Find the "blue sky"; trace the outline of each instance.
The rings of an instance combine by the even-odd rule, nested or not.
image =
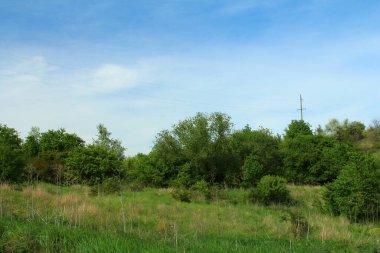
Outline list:
[[[376,0],[359,1],[347,0],[202,0],[123,0],[94,1],[54,0],[0,0],[0,122],[16,129],[25,137],[32,126],[39,126],[42,131],[63,127],[69,132],[75,132],[89,143],[96,134],[96,124],[103,123],[127,148],[127,156],[149,151],[158,132],[198,112],[221,111],[231,116],[237,130],[248,124],[255,128],[262,126],[281,134],[291,120],[299,118],[299,94],[303,95],[306,109],[304,119],[314,127],[325,124],[332,118],[358,120],[368,125],[374,119],[379,119],[380,77],[380,2]]]

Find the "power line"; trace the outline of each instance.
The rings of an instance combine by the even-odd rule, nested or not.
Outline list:
[[[303,122],[303,111],[307,109],[303,107],[303,99],[301,93],[300,96],[300,108],[297,110],[301,112],[301,119]]]

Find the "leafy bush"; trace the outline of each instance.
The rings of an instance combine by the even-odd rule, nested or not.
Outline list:
[[[104,194],[106,195],[118,193],[122,190],[121,188],[120,180],[116,178],[107,178],[100,184],[92,186],[90,190],[91,191],[91,195],[95,196],[100,194]]]
[[[105,147],[97,145],[89,145],[89,146],[77,148],[68,154],[70,155],[65,160],[66,164],[65,177],[67,183],[84,183],[90,185],[96,185],[101,183],[108,178],[112,178],[120,176],[123,168],[123,161],[119,158],[117,154],[112,151],[106,149]]]
[[[231,137],[232,148],[235,154],[235,164],[228,172],[226,180],[229,186],[240,187],[240,186],[251,187],[256,185],[262,176],[267,175],[281,175],[283,167],[282,156],[280,149],[281,137],[278,135],[273,135],[270,130],[261,127],[257,130],[253,130],[247,125],[246,127],[233,133]]]
[[[251,193],[251,197],[253,201],[257,201],[266,205],[268,205],[271,203],[289,203],[291,198],[290,199],[290,194],[287,188],[285,179],[281,177],[277,176],[263,176],[257,186]]]
[[[282,145],[282,150],[284,157],[284,174],[287,180],[299,184],[324,184],[332,181],[336,179],[342,167],[346,164],[349,159],[349,153],[352,149],[349,145],[338,142],[331,137],[320,135],[302,135],[292,138],[285,139]]]
[[[360,221],[378,219],[380,218],[379,210],[380,202],[380,170],[375,165],[374,159],[369,155],[365,155],[356,153],[352,154],[351,161],[344,167],[336,180],[332,183],[328,185],[324,196],[327,206],[332,213],[336,215],[344,214],[352,221]]]
[[[178,187],[190,188],[190,186],[196,183],[193,174],[192,176],[192,171],[193,169],[191,164],[189,163],[185,163],[184,165],[180,167],[177,177],[174,181],[173,184]]]
[[[288,139],[294,138],[298,136],[307,135],[312,135],[311,125],[308,123],[302,120],[292,120],[291,122],[285,130],[285,138]]]
[[[199,181],[198,181],[191,187],[192,189],[193,190],[201,193],[207,201],[210,200],[211,200],[212,196],[210,189],[207,182],[205,180],[201,180]]]
[[[23,172],[24,162],[22,151],[22,141],[18,134],[16,130],[12,128],[10,128],[5,125],[0,124],[0,181],[16,182],[20,180],[20,176]]]
[[[230,171],[234,163],[234,153],[231,147],[230,138],[232,131],[232,125],[230,117],[224,113],[211,113],[213,114],[198,113],[193,117],[184,120],[173,126],[173,129],[160,132],[157,136],[152,152],[159,162],[159,166],[165,174],[165,181],[169,181],[176,180],[181,185],[187,188],[194,184],[198,180],[203,179],[208,182],[221,183],[226,182],[226,173]]]
[[[243,180],[243,186],[248,187],[256,185],[257,183],[264,174],[265,172],[262,164],[259,163],[257,158],[255,155],[251,155],[246,158],[246,159],[242,168]]]
[[[151,155],[141,154],[137,154],[136,156],[125,159],[124,165],[126,170],[127,176],[129,182],[142,187],[158,187],[163,186],[163,173],[155,165]]]
[[[173,198],[182,202],[191,202],[191,195],[192,197],[191,191],[188,190],[183,188],[176,188],[172,193]]]

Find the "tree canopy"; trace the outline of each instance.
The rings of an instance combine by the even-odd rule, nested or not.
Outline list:
[[[324,196],[329,208],[335,215],[344,214],[352,220],[372,220],[380,218],[379,215],[378,208],[380,204],[380,169],[376,166],[372,157],[367,154],[365,155],[355,153],[357,154],[352,155],[349,162],[343,168],[340,174],[336,180],[327,186],[327,190]]]
[[[16,130],[5,125],[0,124],[0,181],[10,181],[8,182],[20,181],[22,177],[24,165],[24,159],[22,149],[22,141],[18,134]]]
[[[313,135],[310,124],[302,120],[292,120],[291,122],[285,130],[285,138],[288,139],[294,138],[301,135]]]
[[[345,198],[334,196],[346,182],[354,187],[355,194],[365,194],[353,177],[362,178],[359,169],[375,171],[380,167],[379,150],[379,123],[375,120],[368,129],[359,121],[340,120],[332,119],[324,128],[320,126],[314,133],[310,124],[302,120],[292,120],[286,128],[283,136],[273,133],[268,129],[262,127],[254,129],[247,125],[241,129],[235,129],[230,117],[223,113],[200,113],[180,121],[170,129],[159,132],[156,136],[152,150],[147,154],[140,154],[130,157],[125,156],[125,149],[120,140],[113,138],[111,133],[102,123],[97,126],[97,134],[91,143],[87,144],[74,133],[68,133],[63,128],[41,132],[38,127],[33,127],[23,142],[15,129],[0,124],[0,181],[40,180],[52,183],[82,183],[91,185],[122,181],[132,184],[144,186],[161,187],[173,186],[187,188],[215,186],[257,188],[258,184],[270,176],[275,178],[281,177],[288,182],[299,184],[329,184],[329,204],[338,202]],[[362,158],[365,151],[370,153],[373,164]],[[369,172],[366,174],[376,178],[378,174]],[[371,188],[376,186],[371,183],[365,186]],[[341,209],[341,213],[349,213]]]
[[[203,179],[208,182],[219,183],[224,182],[226,173],[234,163],[230,139],[232,128],[230,117],[222,113],[204,114],[199,112],[196,116],[184,120],[173,126],[172,131],[164,131],[158,134],[152,153],[156,160],[157,168],[162,171],[166,180],[177,180],[181,181],[183,177],[187,177],[191,180],[190,184]]]
[[[97,127],[98,132],[97,137],[92,144],[85,146],[78,146],[70,152],[65,160],[66,165],[65,178],[68,183],[85,183],[91,185],[102,183],[107,179],[112,178],[122,179],[123,175],[123,167],[124,151],[125,149],[122,145],[120,140],[111,138],[111,134],[104,125],[100,124]]]

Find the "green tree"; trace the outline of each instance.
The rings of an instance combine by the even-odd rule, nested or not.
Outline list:
[[[173,133],[165,129],[156,136],[155,144],[152,149],[151,153],[149,155],[154,166],[161,173],[163,178],[163,182],[164,186],[168,186],[169,182],[174,180],[177,176],[180,168],[187,160],[184,154],[183,155],[183,150],[179,141]]]
[[[48,130],[48,131],[41,134],[40,139],[40,151],[43,152],[49,152],[66,153],[75,148],[79,146],[83,146],[84,145],[84,141],[79,137],[75,134],[71,134],[67,133],[65,129],[61,128],[57,130]]]
[[[316,144],[317,139],[312,135],[302,135],[289,139],[290,138],[285,139],[282,145],[282,150],[284,158],[284,162],[285,176],[289,181],[296,183],[310,183],[308,179],[309,175],[310,175],[309,171],[312,166],[317,162],[318,158],[318,154],[316,149],[317,143]]]
[[[375,166],[375,162],[371,156],[358,153],[351,153],[351,158],[349,163],[344,167],[336,180],[327,186],[327,190],[324,195],[327,205],[334,215],[345,214],[350,220],[354,221],[371,220],[380,218],[378,210],[380,205],[380,172],[379,168]]]
[[[62,182],[65,165],[65,160],[70,152],[78,147],[82,147],[84,144],[83,140],[75,134],[67,133],[65,129],[62,128],[57,130],[49,130],[40,134],[37,129],[32,129],[25,143],[25,148],[29,154],[28,170],[36,174],[31,177],[41,180],[53,183],[57,183]],[[34,154],[38,151],[37,155]]]
[[[28,159],[36,157],[39,154],[40,150],[40,143],[41,135],[40,131],[38,127],[32,127],[32,128],[25,140],[23,147],[25,154]]]
[[[362,139],[363,139],[364,135],[365,125],[362,123],[358,121],[352,121],[352,122],[347,119],[341,122],[340,121],[336,119],[331,119],[326,125],[324,130],[325,134],[333,137],[339,141],[344,142],[356,142]]]
[[[261,178],[256,188],[251,192],[251,196],[253,200],[268,205],[271,203],[289,203],[290,199],[290,193],[287,187],[286,183],[286,179],[279,176],[272,176],[268,175]]]
[[[294,138],[300,135],[313,135],[310,124],[302,120],[292,120],[291,122],[285,130],[285,138],[288,139]]]
[[[235,156],[235,172],[240,173],[239,176],[243,176],[243,180],[247,186],[254,184],[264,175],[281,175],[283,166],[282,161],[282,156],[280,150],[281,139],[280,136],[273,135],[270,130],[263,128],[257,130],[253,130],[248,126],[247,126],[241,130],[236,131],[232,134],[231,141]]]
[[[352,148],[348,145],[338,142],[331,137],[320,135],[300,135],[290,139],[285,139],[282,145],[282,149],[284,160],[285,177],[291,182],[313,184],[323,184],[334,180],[343,166],[348,162],[348,153]]]
[[[313,183],[323,184],[331,182],[336,179],[340,172],[342,168],[346,165],[350,158],[350,154],[353,150],[352,146],[342,143],[336,141],[328,137],[316,137],[319,139],[316,144],[315,149],[316,149],[315,153],[318,157],[310,168],[309,171],[309,176],[307,181]]]
[[[94,140],[93,144],[86,146],[79,146],[70,152],[65,160],[66,165],[65,178],[69,183],[83,183],[91,185],[104,183],[102,182],[107,179],[117,178],[117,180],[121,179],[125,176],[124,169],[124,155],[123,153],[125,149],[119,140],[111,138],[111,134],[101,123],[97,128],[98,130],[97,139]]]
[[[151,155],[153,155],[158,167],[164,174],[164,178],[169,181],[173,181],[179,175],[183,178],[184,173],[190,173],[189,177],[195,182],[203,179],[208,182],[215,183],[223,183],[226,179],[226,175],[233,166],[234,160],[230,140],[232,125],[230,117],[222,113],[216,113],[208,114],[198,113],[194,117],[186,119],[173,126],[172,131],[163,131],[157,137]]]
[[[105,180],[111,178],[117,178],[119,179],[123,172],[123,163],[120,159],[115,153],[111,152],[103,146],[95,145],[90,145],[85,147],[79,147],[73,150],[65,160],[66,163],[65,178],[68,183],[82,183],[90,185],[101,184]]]
[[[258,161],[260,159],[254,155],[249,155],[245,160],[245,162],[242,168],[243,178],[243,184],[246,188],[247,187],[255,186],[260,179],[266,174],[262,164]]]
[[[0,124],[0,181],[5,181],[9,182],[20,181],[22,177],[24,165],[24,159],[22,149],[22,141],[18,134],[16,130],[12,128],[10,128],[5,125]]]
[[[324,129],[324,133],[331,136],[336,136],[340,130],[341,126],[341,124],[338,119],[333,118],[326,124]]]
[[[119,159],[123,159],[124,157],[125,148],[122,145],[120,140],[111,138],[111,134],[103,124],[99,124],[97,127],[98,132],[97,137],[98,138],[94,140],[94,145],[101,146],[113,153],[119,157]]]
[[[130,182],[134,182],[140,185],[147,187],[147,186],[152,187],[156,187],[165,186],[163,179],[163,172],[156,168],[152,160],[152,156],[143,154],[138,154],[135,156],[130,158],[126,158],[125,165],[127,172],[127,180]]]

